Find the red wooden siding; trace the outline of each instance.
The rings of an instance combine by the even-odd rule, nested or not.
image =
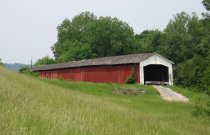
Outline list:
[[[136,83],[140,83],[139,76],[139,64],[127,64],[125,65],[119,65],[101,66],[97,66],[81,67],[64,69],[60,69],[45,71],[38,71],[40,76],[42,77],[53,78],[63,78],[67,80],[80,81],[88,82],[105,83],[109,82],[118,83],[124,83],[127,77],[133,73],[134,71],[136,78],[137,78]]]

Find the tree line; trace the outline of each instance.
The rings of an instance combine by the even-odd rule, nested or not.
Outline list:
[[[1,59],[0,60],[0,66],[4,66],[4,65]]]
[[[116,18],[108,17],[98,17],[89,12],[84,12],[74,17],[72,20],[66,19],[57,27],[58,35],[57,41],[51,48],[55,57],[54,59],[47,56],[38,60],[35,65],[51,64],[84,59],[130,54],[148,52],[156,52],[164,56],[174,62],[174,75],[176,84],[186,87],[193,87],[202,91],[210,91],[210,15],[208,12],[210,9],[210,0],[203,0],[202,3],[205,9],[207,10],[206,13],[202,13],[202,17],[200,19],[194,12],[190,15],[184,12],[176,14],[169,22],[165,29],[163,31],[155,30],[146,30],[139,34],[134,33],[133,28],[126,23]]]

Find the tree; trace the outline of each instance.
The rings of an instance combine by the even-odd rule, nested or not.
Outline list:
[[[34,72],[27,66],[20,66],[22,67],[18,70],[20,74],[21,73],[28,75],[34,76],[38,76],[38,74]]]
[[[92,43],[93,48],[93,52],[96,53],[97,57],[112,56],[118,55],[129,54],[133,52],[133,44],[132,42],[134,35],[133,29],[126,23],[121,21],[116,18],[106,17],[100,17],[96,22],[96,24],[92,27],[91,31],[92,31],[93,38],[95,42]]]
[[[210,94],[210,64],[206,69],[203,74],[202,81],[203,89],[208,92],[209,96]]]
[[[203,0],[202,3],[206,10],[209,11],[210,11],[210,0]],[[205,12],[207,13],[202,13],[202,17],[203,16],[205,20],[209,21],[210,17],[210,16],[209,12]]]
[[[203,0],[202,3],[207,11],[209,11],[210,9],[210,0]]]
[[[210,70],[209,69],[210,65],[208,64],[210,60],[208,58],[210,55],[210,22],[207,18],[199,19],[194,12],[191,16],[183,12],[176,15],[168,24],[163,33],[159,34],[154,42],[157,48],[157,52],[165,56],[171,60],[175,63],[174,71],[175,83],[187,87],[193,87],[202,91],[208,91],[210,86],[209,81],[209,75]],[[154,48],[151,49],[154,50]]]
[[[160,38],[161,32],[157,30],[146,30],[142,32],[143,33],[137,34],[135,35],[135,39],[134,39],[135,41],[134,42],[136,53],[149,52],[153,52],[159,50],[157,49],[160,44]]]
[[[206,92],[207,90],[207,92],[210,96],[210,61],[209,63],[210,59],[210,53],[209,54],[209,55],[206,59],[206,68],[203,72],[205,73],[203,73],[202,82],[203,88]],[[210,52],[210,50],[208,51]]]
[[[0,60],[0,66],[4,66],[4,65],[1,59]]]
[[[88,12],[84,12],[74,17],[72,20],[66,19],[62,22],[62,24],[57,27],[58,31],[58,39],[52,48],[55,58],[57,61],[61,62],[73,60],[77,60],[91,58],[108,56],[112,56],[132,53],[134,49],[132,43],[134,35],[133,29],[126,23],[121,21],[116,18],[106,17],[101,17],[97,18],[94,14]]]
[[[46,56],[42,58],[37,60],[35,64],[34,65],[36,66],[41,65],[54,64],[55,63],[54,59],[49,57],[50,56]]]
[[[106,17],[98,17],[89,12],[84,12],[71,19],[66,19],[57,27],[58,33],[58,40],[52,47],[56,62],[62,62],[85,59],[108,56],[147,52],[157,52],[162,55],[171,60],[175,63],[174,70],[175,83],[187,87],[195,87],[202,91],[206,91],[210,89],[209,79],[210,65],[208,64],[210,60],[210,18],[208,12],[201,20],[194,12],[191,16],[184,12],[176,14],[169,22],[163,32],[156,30],[146,30],[139,34],[134,34],[133,29],[126,23],[116,18]],[[203,0],[203,4],[209,12],[209,0]],[[43,63],[47,64],[49,63],[45,62]]]
[[[196,54],[202,55],[202,53],[198,49],[202,39],[205,34],[203,32],[204,28],[196,14],[194,14],[191,16],[185,13],[186,12],[181,12],[183,13],[178,14],[171,20],[170,21],[163,33],[162,39],[161,40],[161,44],[159,48],[159,52],[171,60],[176,63],[180,63],[191,58]]]
[[[59,57],[63,57],[64,53],[69,50],[69,49],[71,45],[75,46],[72,44],[66,44],[69,42],[73,43],[77,41],[81,43],[84,43],[89,44],[92,40],[88,37],[90,37],[89,28],[90,30],[91,25],[93,25],[96,20],[96,16],[95,16],[89,12],[84,12],[79,15],[75,16],[72,20],[66,19],[57,27],[58,35],[58,39],[56,43],[51,48],[54,54],[56,60],[70,61],[68,60],[70,59],[64,59]],[[67,58],[69,57],[64,57]]]
[[[203,90],[204,90],[202,84],[203,86],[203,80],[204,72],[206,69],[207,65],[207,61],[204,60],[201,56],[197,55],[193,57],[193,58],[178,64],[176,72],[177,74],[176,81],[177,81],[176,83],[183,85],[181,86],[190,87],[194,87],[199,88]]]
[[[63,46],[66,46],[66,50],[63,50],[62,54],[57,58],[57,60],[58,62],[71,61],[85,59],[91,58],[95,57],[95,54],[93,54],[91,49],[90,45],[86,43],[82,43],[78,41],[68,41],[68,40],[62,43]]]

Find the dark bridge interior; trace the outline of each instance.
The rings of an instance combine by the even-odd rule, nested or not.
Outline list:
[[[145,66],[144,69],[144,83],[147,84],[165,84],[163,83],[167,84],[169,81],[168,71],[168,67],[161,65],[147,65],[149,66]]]

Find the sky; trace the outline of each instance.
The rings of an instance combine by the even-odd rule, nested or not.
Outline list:
[[[135,33],[140,33],[145,30],[149,30],[156,29],[163,30],[175,14],[183,11],[189,14],[196,12],[200,16],[201,13],[206,11],[201,4],[202,0],[0,0],[0,57],[4,63],[19,63],[30,64],[31,58],[34,62],[47,55],[53,57],[51,46],[53,46],[57,39],[57,31],[56,27],[66,18],[72,19],[76,15],[80,14],[82,12],[89,11],[93,13],[97,16],[107,16],[116,17],[121,20],[126,22],[133,28]]]

